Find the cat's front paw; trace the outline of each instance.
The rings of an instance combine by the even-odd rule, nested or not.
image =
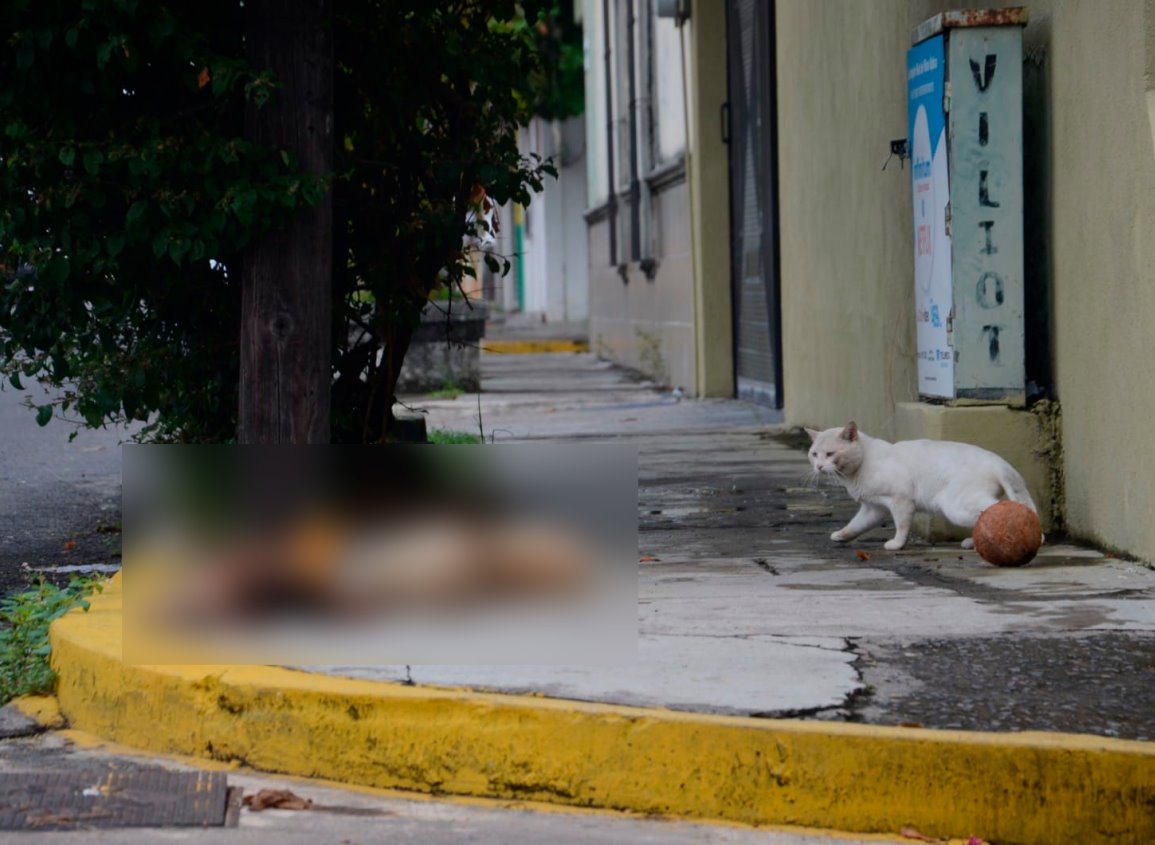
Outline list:
[[[905,545],[905,540],[891,539],[884,544],[884,548],[889,551],[896,551],[902,549]]]
[[[833,532],[830,536],[831,540],[839,543],[844,542],[848,539],[848,536],[841,530]]]
[[[975,544],[973,537],[968,537],[961,542],[961,548],[966,550],[970,550],[974,548]]]

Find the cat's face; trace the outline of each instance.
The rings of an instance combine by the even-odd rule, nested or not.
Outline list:
[[[863,451],[857,426],[852,420],[845,427],[833,428],[822,431],[806,429],[812,441],[808,456],[812,467],[816,473],[838,476],[853,475],[861,465],[863,457]]]

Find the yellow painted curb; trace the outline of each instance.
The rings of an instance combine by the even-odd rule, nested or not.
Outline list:
[[[9,703],[25,715],[34,720],[44,728],[49,729],[58,729],[64,727],[65,720],[60,710],[58,701],[54,696],[34,695],[25,695],[14,699]]]
[[[571,339],[504,340],[495,339],[482,339],[480,348],[485,352],[505,354],[577,353],[589,352],[589,343],[583,340]]]
[[[558,700],[358,681],[257,666],[130,666],[122,663],[119,578],[83,611],[74,611],[52,624],[51,637],[61,710],[75,728],[147,750],[242,762],[257,769],[384,788],[533,801],[693,818],[892,834],[908,824],[931,836],[977,837],[1005,843],[1155,843],[1155,744],[1056,734],[992,734],[712,716]]]
[[[304,791],[313,786],[346,790],[363,795],[384,799],[397,799],[416,802],[435,802],[475,808],[517,810],[568,815],[576,817],[655,818],[622,811],[516,799],[491,798],[462,795],[435,794],[369,786],[323,778],[280,774],[274,775],[247,767],[236,761],[224,762],[180,754],[151,752],[98,737],[87,732],[69,728],[57,732],[74,747],[85,750],[151,761],[159,760],[178,765],[252,776],[262,776],[269,780],[283,781],[300,787],[305,798],[310,796]],[[756,830],[834,839],[849,838],[873,842],[910,845],[910,838],[889,834],[849,833],[826,829],[779,825],[763,825],[756,828],[745,823],[710,820],[709,824],[739,830]],[[944,840],[940,845],[967,845],[963,839]],[[680,820],[680,817],[661,817],[664,821]]]

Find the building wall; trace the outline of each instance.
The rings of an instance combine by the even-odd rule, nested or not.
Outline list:
[[[611,262],[609,242],[610,222],[605,216],[595,215],[589,228],[590,290],[590,342],[594,352],[642,372],[664,384],[679,385],[692,392],[695,384],[694,289],[687,184],[683,177],[652,196],[653,233],[657,266],[652,279],[647,279],[637,264],[629,264],[625,281]]]
[[[550,321],[581,322],[587,321],[589,316],[589,273],[588,240],[585,231],[584,214],[588,207],[586,172],[585,125],[584,117],[574,117],[559,124],[560,145],[556,152],[559,167],[560,215],[560,230],[557,234],[561,245],[564,284],[559,287],[555,285],[547,316]]]
[[[1037,239],[1030,242],[1026,260],[1048,266],[1053,386],[1062,407],[1066,523],[1071,532],[1155,561],[1155,384],[1149,355],[1155,312],[1155,116],[1150,111],[1155,17],[1151,0],[1038,0],[1029,4],[1031,19],[1024,36],[1030,74],[1036,74],[1039,129],[1025,165],[1039,175],[1027,188],[1044,209]],[[883,172],[890,139],[906,137],[905,56],[913,26],[941,10],[979,3],[890,0],[777,0],[783,325],[786,409],[789,422],[828,427],[854,417],[868,431],[891,437],[896,430],[896,405],[915,397],[912,242],[909,169],[899,169],[897,159]]]
[[[905,53],[911,42],[907,0],[822,0],[777,0],[777,33],[782,332],[785,409],[789,421],[825,429],[854,418],[865,431],[887,437],[895,431],[895,403],[915,398],[912,230],[909,168],[901,170],[897,159],[882,171],[890,140],[907,136]]]
[[[1155,431],[1155,371],[1152,366],[1152,337],[1155,324],[1155,150],[1145,105],[1145,67],[1144,30],[1155,30],[1155,21],[1145,16],[1142,0],[1090,4],[1069,0],[1052,4],[1052,39],[1049,52],[1052,87],[1052,170],[1055,366],[1063,415],[1067,521],[1070,529],[1155,562]]]
[[[691,241],[690,192],[685,163],[686,121],[682,58],[691,49],[689,37],[670,19],[658,19],[648,0],[623,0],[609,4],[610,20],[605,19],[606,6],[599,0],[585,0],[583,7],[587,116],[588,234],[590,339],[593,350],[599,355],[638,370],[666,385],[681,386],[691,395],[697,390],[700,373],[696,360],[695,281]],[[630,195],[631,160],[639,178],[639,255],[632,255]],[[632,101],[628,90],[629,32],[623,24],[632,9],[636,14],[634,33],[635,92]],[[605,55],[610,45],[612,93],[607,106]],[[636,151],[630,143],[630,109],[638,122]],[[611,226],[616,231],[617,253],[611,251]],[[611,196],[616,204],[616,216],[609,211]],[[613,138],[606,137],[612,122]]]
[[[588,258],[583,216],[587,206],[587,190],[584,151],[586,132],[583,118],[575,117],[561,122],[551,122],[536,118],[519,132],[519,147],[524,155],[532,153],[552,159],[558,170],[558,178],[545,177],[542,192],[535,195],[524,211],[522,251],[516,260],[522,263],[524,286],[524,310],[527,315],[544,318],[545,322],[582,322],[588,318]]]

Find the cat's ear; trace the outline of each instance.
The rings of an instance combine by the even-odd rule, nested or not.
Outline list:
[[[851,442],[858,440],[858,429],[857,425],[854,421],[850,421],[843,429],[840,435],[841,439]]]
[[[808,428],[805,428],[806,433],[808,434],[812,443],[815,441],[820,433],[820,431]]]

